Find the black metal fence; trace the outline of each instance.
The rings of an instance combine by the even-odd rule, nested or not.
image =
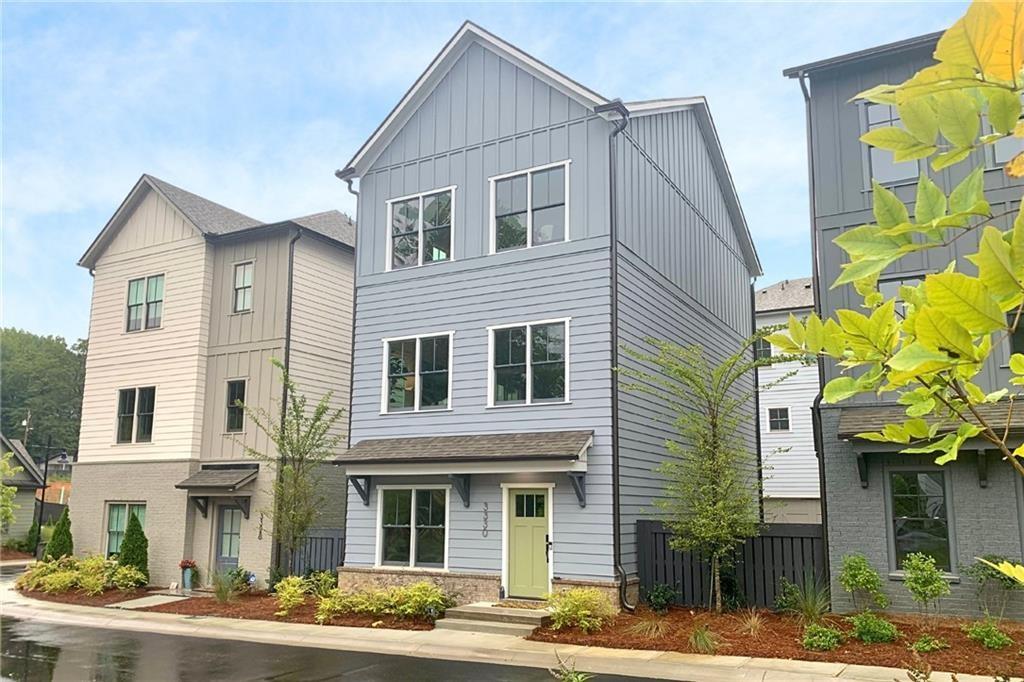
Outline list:
[[[341,565],[344,553],[344,532],[339,529],[317,529],[311,531],[292,559],[292,575],[304,575],[309,572],[325,570],[334,571]]]
[[[736,552],[732,566],[723,572],[723,595],[732,595],[741,604],[763,607],[773,607],[781,577],[799,585],[808,574],[818,580],[825,581],[825,548],[820,524],[765,524],[759,536],[747,540]],[[637,544],[639,579],[642,593],[657,584],[668,584],[677,590],[676,604],[684,606],[700,606],[708,604],[710,589],[710,565],[698,553],[674,551],[669,546],[670,532],[658,521],[642,520],[637,522]]]

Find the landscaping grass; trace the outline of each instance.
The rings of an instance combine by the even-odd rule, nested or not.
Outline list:
[[[764,610],[759,612],[761,619],[756,638],[748,634],[749,611],[718,615],[707,611],[673,608],[662,617],[641,606],[635,614],[621,613],[610,624],[598,631],[586,634],[575,628],[554,630],[549,627],[539,629],[529,638],[537,641],[631,649],[645,649],[694,653],[690,642],[693,631],[704,624],[718,637],[717,654],[833,662],[906,668],[914,661],[914,654],[907,647],[926,632],[949,643],[951,648],[921,655],[934,669],[967,674],[1021,676],[1024,672],[1024,656],[1019,653],[1024,647],[1024,623],[1004,620],[1000,627],[1014,640],[1014,644],[1002,650],[990,650],[969,639],[961,627],[970,620],[953,618],[927,619],[912,615],[882,613],[898,627],[901,636],[893,643],[865,644],[848,636],[836,649],[829,651],[809,651],[802,646],[803,626],[796,618]],[[659,618],[667,622],[664,635],[654,638],[645,635],[645,628],[639,624]],[[841,615],[828,614],[824,623],[848,634],[850,626]]]

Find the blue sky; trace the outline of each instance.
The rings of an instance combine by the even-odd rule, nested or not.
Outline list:
[[[765,271],[759,285],[810,274],[803,106],[798,84],[781,77],[782,68],[943,28],[960,16],[966,3],[911,3],[475,4],[129,4],[38,5],[3,3],[2,224],[2,324],[73,339],[87,335],[91,279],[75,262],[144,171],[260,219],[276,220],[333,208],[354,213],[353,198],[332,175],[374,129],[464,19],[469,18],[604,95],[629,99],[707,95]]]

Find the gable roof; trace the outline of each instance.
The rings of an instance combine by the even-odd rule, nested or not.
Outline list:
[[[20,440],[6,437],[4,434],[0,433],[0,445],[2,445],[3,453],[12,452],[16,461],[18,466],[22,467],[23,473],[32,478],[39,487],[44,486],[43,475],[23,444]]]
[[[758,290],[755,295],[755,311],[760,312],[813,308],[814,304],[814,294],[811,277],[783,280],[767,287]]]
[[[143,174],[110,219],[79,260],[78,265],[92,268],[117,231],[128,219],[148,190],[155,192],[173,206],[187,222],[206,238],[211,239],[246,233],[253,230],[298,227],[306,229],[332,240],[354,248],[355,242],[355,231],[353,221],[347,216],[334,210],[270,224],[243,214],[148,174]]]
[[[785,69],[783,73],[783,77],[796,78],[801,75],[845,65],[872,58],[934,46],[942,35],[943,31],[939,31],[857,51],[824,59]]]
[[[612,101],[468,20],[461,26],[391,111],[343,168],[334,173],[341,179],[359,177],[371,166],[470,45],[477,43],[493,51],[533,76],[592,110],[609,105]],[[695,112],[749,270],[754,276],[762,274],[761,266],[706,100],[703,96],[630,102],[625,104],[631,116],[651,115],[690,108]],[[616,114],[601,112],[602,116],[612,117]]]

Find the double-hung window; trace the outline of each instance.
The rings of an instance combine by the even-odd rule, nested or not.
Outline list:
[[[870,146],[867,150],[868,160],[868,178],[872,178],[881,184],[894,183],[916,179],[919,174],[919,167],[917,161],[894,162],[893,152]],[[881,104],[866,104],[866,131],[887,127],[903,127],[895,107]],[[870,179],[866,184],[870,188]]]
[[[446,409],[450,406],[452,341],[452,332],[396,339],[385,339],[384,344],[384,387],[381,412],[392,412]]]
[[[921,552],[935,559],[938,568],[947,571],[951,571],[951,555],[949,523],[944,472],[935,470],[892,470],[889,474],[895,568],[900,569],[904,559],[909,553]]]
[[[772,348],[770,343],[764,338],[762,337],[755,340],[753,348],[754,356],[755,360],[759,360],[770,359],[772,356]]]
[[[253,296],[254,262],[249,261],[247,262],[234,264],[233,302],[233,313],[249,312],[252,310]]]
[[[566,241],[568,237],[568,179],[569,160],[529,170],[512,173],[491,178],[492,229],[492,253]]]
[[[155,386],[138,388],[120,389],[118,395],[117,424],[117,443],[138,443],[151,442],[152,438],[155,407]]]
[[[769,431],[790,431],[790,416],[788,407],[782,407],[780,408],[768,408],[769,427]]]
[[[243,431],[244,425],[244,410],[243,405],[245,400],[246,380],[240,379],[227,381],[226,431],[231,433]]]
[[[397,269],[435,262],[452,260],[452,235],[454,216],[454,186],[441,190],[388,201],[389,231],[388,270]]]
[[[146,504],[141,503],[108,503],[107,541],[107,557],[119,554],[127,526],[128,515],[133,514],[137,517],[141,525],[145,527]]]
[[[448,497],[448,488],[380,488],[378,492],[380,526],[378,530],[379,563],[383,565],[436,568],[447,568],[446,536]]]
[[[490,329],[490,402],[491,406],[568,402],[568,329],[569,319],[495,327]]]
[[[126,331],[130,332],[161,327],[162,320],[162,312],[164,281],[164,274],[129,280],[128,289],[126,323]]]

